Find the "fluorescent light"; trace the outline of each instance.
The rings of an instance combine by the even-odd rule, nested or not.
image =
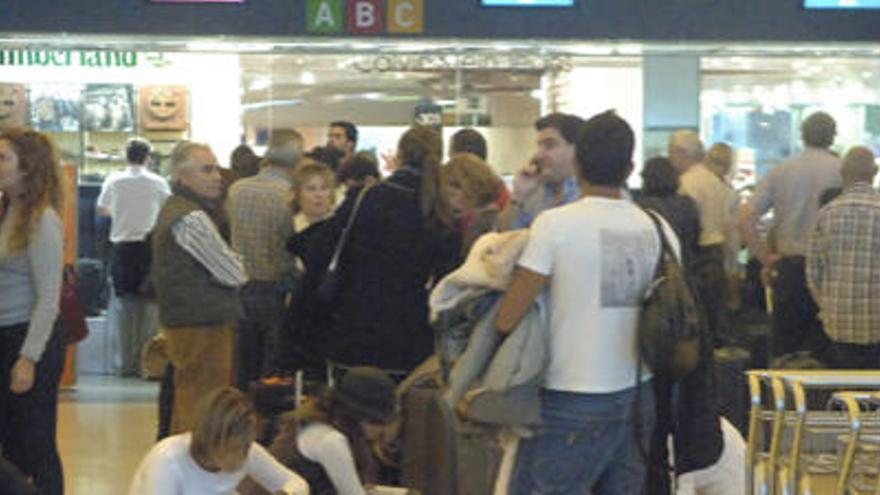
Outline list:
[[[316,82],[316,78],[314,74],[310,71],[303,71],[300,76],[300,80],[301,84],[306,85],[314,85]]]

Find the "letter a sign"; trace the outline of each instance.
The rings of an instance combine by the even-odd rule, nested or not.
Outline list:
[[[308,0],[307,13],[307,31],[314,33],[341,33],[343,30],[343,0]]]
[[[383,29],[385,18],[382,0],[349,0],[347,16],[348,18],[348,32],[352,34],[370,34],[381,33]]]

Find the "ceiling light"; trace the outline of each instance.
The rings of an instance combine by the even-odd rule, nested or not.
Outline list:
[[[300,80],[301,84],[306,85],[314,85],[316,82],[316,78],[314,74],[310,71],[303,71],[300,76]]]
[[[248,87],[249,91],[259,91],[264,90],[270,87],[271,83],[270,79],[267,77],[256,77],[251,83]]]

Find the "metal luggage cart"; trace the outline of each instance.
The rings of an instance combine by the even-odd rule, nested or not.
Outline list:
[[[880,371],[852,370],[753,370],[748,372],[751,403],[750,425],[747,452],[747,480],[750,494],[766,495],[811,493],[810,476],[828,475],[839,476],[841,465],[837,436],[850,433],[851,423],[845,411],[826,411],[823,403],[821,408],[808,408],[808,392],[871,389],[880,389]]]
[[[831,405],[844,410],[850,423],[848,435],[841,435],[839,439],[843,452],[837,486],[837,493],[880,494],[880,391],[852,391],[850,392],[838,392],[833,395]]]

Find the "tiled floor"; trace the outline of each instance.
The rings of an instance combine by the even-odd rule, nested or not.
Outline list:
[[[156,433],[158,384],[135,379],[95,376],[81,376],[75,389],[63,391],[59,407],[59,445],[65,471],[67,495],[125,495],[135,470],[140,460],[154,443]]]

